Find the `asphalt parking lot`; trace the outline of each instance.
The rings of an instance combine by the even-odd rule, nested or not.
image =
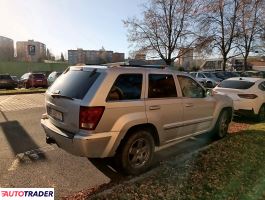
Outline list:
[[[114,182],[120,182],[124,177],[111,171],[105,166],[100,163],[93,164],[86,158],[75,157],[67,153],[60,149],[55,145],[47,145],[45,142],[45,136],[40,124],[41,114],[45,112],[44,105],[44,94],[28,94],[26,95],[20,95],[0,96],[0,183],[0,187],[54,187],[55,191],[56,197],[62,197],[78,191],[95,187],[105,183]],[[204,135],[191,139],[163,149],[156,152],[155,159],[155,165],[168,158],[173,155],[180,157],[212,143],[207,134]]]

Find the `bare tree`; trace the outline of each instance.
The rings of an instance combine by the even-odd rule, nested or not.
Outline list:
[[[264,0],[241,0],[240,5],[240,9],[238,21],[237,26],[238,37],[237,38],[237,46],[241,54],[243,55],[244,59],[243,72],[247,67],[247,60],[250,52],[252,51],[254,42],[255,39],[259,38],[262,33],[263,20],[265,16],[264,15],[264,4],[265,6]]]
[[[194,33],[195,25],[193,24],[196,13],[196,0],[151,0],[144,5],[143,19],[133,18],[124,21],[124,23],[128,29],[128,39],[134,46],[138,50],[142,50],[158,56],[165,61],[166,65],[171,65],[174,61],[174,60],[180,56],[179,51],[182,47],[189,48],[195,44],[196,38]],[[184,53],[186,51],[181,51]]]
[[[227,60],[236,55],[232,55],[231,51],[234,49],[235,50],[234,42],[236,35],[236,25],[238,20],[239,6],[240,8],[239,0],[208,0],[203,2],[204,3],[201,9],[201,15],[200,19],[201,29],[205,35],[206,38],[208,38],[208,44],[211,44],[213,49],[217,49],[219,53],[221,53],[223,61],[222,68],[225,71]]]

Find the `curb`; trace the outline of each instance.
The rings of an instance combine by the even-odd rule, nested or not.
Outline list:
[[[33,94],[40,93],[44,93],[47,91],[28,91],[30,92],[24,91],[26,92],[18,92],[4,93],[0,93],[0,96],[8,95],[12,95],[27,94]]]

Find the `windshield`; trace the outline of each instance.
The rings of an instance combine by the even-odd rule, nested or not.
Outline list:
[[[218,86],[219,87],[224,88],[239,89],[248,89],[254,85],[256,83],[247,81],[233,80],[225,80],[221,82]]]
[[[208,78],[216,78],[216,76],[214,74],[210,73],[204,73],[204,75]]]
[[[91,71],[82,71],[70,70],[60,76],[49,89],[49,92],[54,93],[52,92],[59,91],[59,95],[71,98],[78,99],[83,99],[89,89],[93,84],[96,80],[100,73]]]
[[[0,75],[0,79],[11,80],[12,79],[10,75]]]
[[[32,74],[32,77],[35,78],[41,78],[41,79],[45,78],[44,74]]]

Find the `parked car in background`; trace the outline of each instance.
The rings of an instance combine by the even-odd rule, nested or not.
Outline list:
[[[16,76],[11,76],[11,77],[15,83],[16,85],[17,88],[19,84],[19,78]]]
[[[231,77],[226,76],[228,75],[223,72],[225,71],[215,71],[213,72],[212,72],[216,77],[222,80],[224,80]]]
[[[205,87],[206,85],[206,79],[204,78],[199,78],[195,76],[197,76],[197,72],[190,72],[189,74],[199,82]]]
[[[232,101],[229,97],[222,95],[208,96],[204,87],[189,75],[166,69],[154,69],[139,67],[74,66],[62,74],[47,91],[45,95],[47,112],[42,116],[41,124],[45,131],[47,144],[55,143],[61,148],[75,155],[92,158],[114,157],[115,162],[126,174],[139,174],[150,167],[154,153],[154,147],[164,145],[174,141],[186,139],[192,136],[211,131],[219,138],[225,137],[232,115]]]
[[[226,79],[234,77],[238,77],[240,76],[239,73],[231,71],[216,71],[212,73],[218,78],[223,79],[221,80],[226,80]]]
[[[231,98],[233,99],[234,105],[234,111],[236,114],[248,116],[251,115],[255,115],[259,121],[264,121],[265,119],[265,79],[260,78],[242,77],[238,77],[236,78],[231,78],[223,81],[217,86],[213,89],[214,94],[215,93],[220,93],[225,94]]]
[[[19,85],[20,85],[20,87],[28,88],[35,87],[40,87],[47,88],[48,86],[48,84],[46,76],[42,73],[27,73],[25,74],[21,77]]]
[[[214,87],[222,81],[222,79],[216,77],[213,73],[214,72],[206,72],[203,71],[199,72],[191,72],[190,74],[199,81],[202,82],[204,82],[204,86],[208,88],[212,88]]]
[[[265,71],[246,71],[241,73],[241,77],[246,77],[261,78],[265,78]]]
[[[48,86],[52,85],[52,83],[63,73],[61,72],[53,71],[55,72],[50,73],[47,79],[48,83]]]
[[[17,86],[16,82],[15,82],[9,74],[0,74],[0,89],[15,89]]]

